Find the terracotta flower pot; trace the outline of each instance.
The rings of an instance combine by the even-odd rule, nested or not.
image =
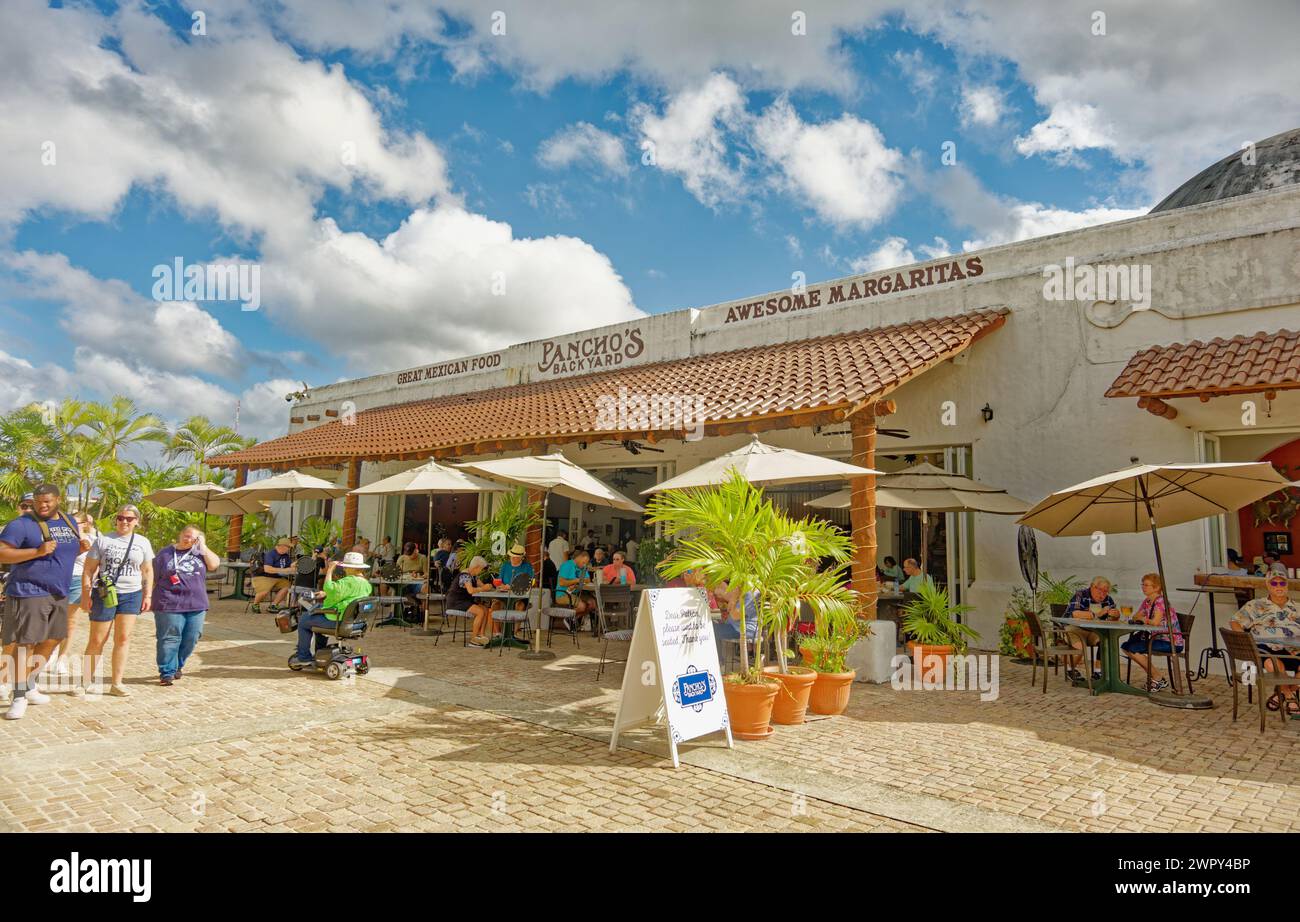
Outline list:
[[[805,667],[794,666],[788,667],[791,671],[785,674],[779,673],[779,666],[765,667],[765,673],[777,681],[781,687],[774,701],[771,718],[772,723],[783,725],[797,725],[805,722],[805,715],[813,685],[818,673]]]
[[[742,684],[724,680],[724,689],[733,738],[744,740],[760,740],[768,738],[774,731],[771,725],[771,719],[774,702],[781,687],[777,681],[766,681],[762,684]]]
[[[817,673],[809,699],[809,709],[814,713],[824,715],[839,715],[846,709],[850,696],[852,683],[857,673],[853,670],[842,673]]]
[[[917,643],[908,643],[908,651],[915,668],[923,679],[928,679],[932,681],[942,682],[946,673],[948,658],[955,653],[955,647],[951,645],[925,645]]]

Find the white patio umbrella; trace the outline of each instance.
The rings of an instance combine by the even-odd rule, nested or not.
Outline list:
[[[1161,525],[1175,525],[1231,512],[1284,488],[1298,486],[1286,480],[1268,462],[1229,462],[1150,465],[1140,464],[1098,477],[1055,492],[1038,503],[1017,521],[1054,536],[1088,536],[1094,533],[1138,533],[1150,529],[1166,610],[1171,612],[1157,529]],[[1209,707],[1210,699],[1183,695],[1152,695],[1159,703],[1182,707]]]
[[[546,511],[551,492],[580,502],[603,505],[626,511],[643,512],[643,507],[613,489],[560,454],[556,453],[550,455],[502,459],[480,462],[467,462],[457,466],[470,471],[511,484],[544,490],[542,529],[543,539],[545,534]],[[521,658],[536,659],[551,659],[555,654],[540,649],[540,631],[535,631],[533,649],[520,653]],[[538,561],[537,576],[540,584],[546,549],[544,539]]]
[[[263,501],[247,498],[229,498],[229,492],[216,483],[207,482],[196,484],[160,489],[142,498],[162,508],[188,512],[201,512],[204,516],[204,529],[206,532],[208,515],[229,516],[260,513],[265,509]]]
[[[928,513],[933,512],[983,512],[1002,515],[1022,515],[1029,508],[1030,503],[1009,494],[1006,490],[983,483],[972,478],[947,472],[929,463],[923,462],[898,472],[878,476],[876,483],[876,506],[921,512],[922,522],[921,549],[922,571],[926,569],[928,553]],[[820,508],[848,508],[850,501],[849,490],[842,490],[808,502],[809,506]]]
[[[427,587],[430,578],[433,504],[435,494],[470,492],[504,492],[508,487],[456,468],[445,466],[431,460],[426,463],[351,491],[353,495],[428,495],[428,530],[426,546],[426,562],[425,583]]]
[[[240,502],[245,500],[286,501],[290,502],[290,535],[294,529],[294,502],[298,500],[323,499],[334,499],[344,496],[348,491],[322,479],[291,470],[284,473],[267,478],[227,492],[223,498]]]
[[[754,437],[750,443],[642,491],[643,496],[668,490],[719,485],[726,482],[732,470],[738,470],[750,483],[774,485],[849,479],[869,475],[878,475],[882,472],[791,449],[770,446]]]

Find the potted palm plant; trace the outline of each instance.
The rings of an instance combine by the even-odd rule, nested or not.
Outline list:
[[[903,606],[902,626],[911,639],[908,645],[913,662],[922,668],[938,669],[946,672],[947,658],[955,653],[965,654],[970,640],[978,639],[978,634],[970,626],[959,621],[958,617],[972,609],[970,605],[952,603],[946,590],[940,590],[928,581],[924,581],[919,590],[919,597]]]
[[[762,739],[770,735],[774,703],[784,687],[791,691],[790,711],[777,712],[793,722],[805,680],[789,680],[784,677],[799,673],[786,664],[785,635],[802,598],[833,615],[852,610],[852,592],[842,588],[832,590],[815,570],[814,561],[823,555],[846,560],[851,552],[848,540],[821,523],[808,520],[797,522],[782,513],[737,471],[722,484],[706,488],[666,491],[653,497],[648,506],[649,522],[663,525],[665,536],[678,539],[675,547],[659,565],[659,574],[671,579],[692,570],[708,587],[724,587],[739,601],[735,608],[742,636],[748,636],[748,619],[758,618],[757,631],[774,635],[779,655],[773,671],[764,670],[762,644],[756,644],[753,662],[742,643],[739,671],[726,675],[723,683],[733,734],[740,739]]]
[[[465,523],[472,537],[461,541],[458,559],[467,562],[480,555],[489,563],[484,575],[496,575],[505,561],[509,547],[517,541],[523,542],[529,529],[539,524],[542,518],[542,507],[540,503],[528,501],[526,491],[522,488],[499,495],[492,513],[486,518]]]
[[[846,656],[865,628],[853,617],[847,623],[830,626],[829,622],[818,621],[816,633],[803,640],[804,648],[811,650],[811,665],[816,674],[809,700],[809,709],[820,715],[839,715],[846,709],[856,671],[847,667]]]
[[[1043,601],[1049,608],[1053,617],[1062,617],[1074,595],[1084,584],[1082,580],[1072,575],[1059,580],[1054,579],[1048,572],[1043,571],[1041,575],[1042,582],[1046,587],[1042,594]]]

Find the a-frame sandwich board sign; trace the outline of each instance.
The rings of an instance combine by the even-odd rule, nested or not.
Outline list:
[[[664,717],[673,765],[679,768],[678,743],[723,731],[729,749],[733,743],[706,593],[698,588],[648,589],[642,593],[626,665],[620,701],[611,738],[610,751],[616,751],[620,731]]]

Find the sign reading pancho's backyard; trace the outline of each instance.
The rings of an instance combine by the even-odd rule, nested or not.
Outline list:
[[[882,295],[977,277],[984,272],[980,257],[974,257],[937,263],[904,271],[891,271],[857,280],[817,286],[752,301],[733,304],[728,308],[724,324],[745,320],[757,320],[775,315],[867,299]]]
[[[558,375],[610,368],[640,357],[645,350],[645,344],[641,328],[637,326],[611,332],[605,332],[561,340],[547,341],[542,342],[542,355],[537,364],[537,371],[543,374]]]
[[[717,732],[725,732],[728,746],[733,745],[707,599],[702,589],[663,589],[643,591],[626,664],[621,696],[611,740],[611,751],[615,751],[620,731],[661,716],[665,719],[673,764],[678,767],[677,743]]]

